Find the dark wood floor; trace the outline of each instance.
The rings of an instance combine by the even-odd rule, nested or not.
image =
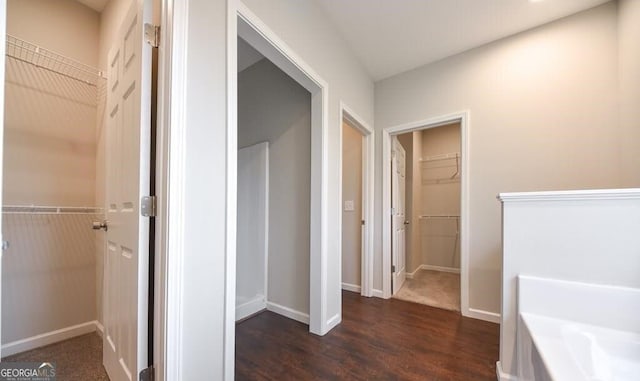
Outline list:
[[[499,340],[499,325],[473,319],[461,317],[459,313],[394,299],[364,298],[358,294],[344,291],[343,296],[343,319],[341,324],[323,337],[316,336],[308,332],[308,326],[267,311],[240,323],[236,326],[236,380],[467,380],[471,381],[496,380],[495,364],[498,358]]]

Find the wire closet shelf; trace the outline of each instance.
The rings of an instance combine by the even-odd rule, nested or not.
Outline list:
[[[97,69],[42,47],[32,43],[23,40],[11,35],[7,34],[6,39],[6,55],[20,61],[31,64],[37,67],[57,73],[66,77],[80,81],[92,86],[97,86],[100,79],[105,79],[104,73]]]

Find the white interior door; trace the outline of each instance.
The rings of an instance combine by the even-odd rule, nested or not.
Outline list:
[[[107,90],[107,148],[106,215],[108,223],[107,244],[104,273],[104,323],[103,362],[111,381],[137,380],[139,371],[147,367],[147,334],[149,227],[149,218],[140,216],[140,197],[149,194],[150,176],[151,58],[151,47],[143,42],[144,22],[151,22],[151,0],[134,0],[118,32],[117,37],[110,51]]]
[[[406,152],[395,135],[392,139],[392,206],[393,213],[392,220],[392,293],[395,294],[400,290],[406,278],[405,254],[406,244],[406,233],[405,229],[406,225],[405,203],[406,175]]]

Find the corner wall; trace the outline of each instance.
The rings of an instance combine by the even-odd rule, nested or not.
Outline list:
[[[269,171],[268,282],[267,301],[308,316],[310,291],[309,284],[310,243],[311,145],[311,94],[267,59],[263,59],[238,74],[238,147],[245,147],[265,141],[269,141]],[[238,267],[238,273],[244,270]],[[239,236],[238,241],[244,238]]]
[[[639,187],[640,183],[640,46],[640,1],[632,0],[620,0],[618,4],[619,73],[620,93],[620,128],[621,146],[622,186]]]
[[[506,191],[617,187],[621,185],[620,162],[620,138],[617,133],[618,114],[617,49],[617,3],[610,3],[396,76],[376,83],[375,92],[376,130],[469,109],[470,168],[469,263],[470,278],[469,303],[471,308],[494,313],[500,312],[501,240],[501,216],[496,194]],[[375,277],[374,288],[382,288],[381,239],[376,244]],[[376,194],[381,194],[381,144],[377,146]],[[382,220],[381,199],[376,202],[377,222]],[[378,238],[383,233],[378,223]]]

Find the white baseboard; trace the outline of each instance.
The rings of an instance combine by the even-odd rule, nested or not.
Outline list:
[[[342,285],[342,289],[348,291],[354,292],[361,293],[361,286],[347,283],[343,282]]]
[[[97,320],[76,325],[53,331],[8,343],[2,345],[2,357],[7,356],[26,351],[44,346],[89,333],[97,330]]]
[[[492,312],[476,309],[470,308],[466,311],[463,311],[463,316],[500,324],[501,318],[500,314]]]
[[[517,377],[514,376],[503,371],[500,361],[497,361],[496,366],[497,380],[500,381],[518,381]]]
[[[429,265],[424,264],[420,266],[420,269],[426,270],[430,270],[444,272],[460,274],[460,270],[459,268],[455,268],[439,266]]]
[[[372,289],[372,297],[383,298],[384,298],[382,290]]]
[[[423,270],[430,270],[444,272],[460,274],[460,270],[459,268],[455,268],[439,266],[430,265],[422,264],[416,268],[416,270],[410,273],[406,272],[406,278],[409,279],[413,279],[418,271]]]
[[[257,297],[242,304],[236,307],[236,312],[235,317],[236,321],[241,320],[267,308],[267,305],[264,296],[257,296]]]
[[[303,323],[309,325],[309,315],[299,311],[271,302],[267,302],[266,305],[267,310],[268,310],[286,317]]]
[[[331,330],[341,322],[341,315],[338,313],[328,320],[326,325],[327,327],[327,332],[331,331]]]
[[[96,332],[97,332],[99,336],[103,337],[104,330],[104,326],[98,321],[96,319],[95,324],[96,328]]]

